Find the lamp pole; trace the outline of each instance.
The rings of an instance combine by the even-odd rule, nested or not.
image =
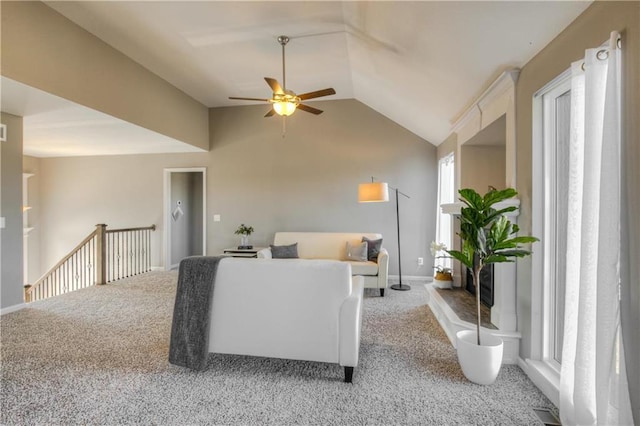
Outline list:
[[[403,285],[402,281],[401,262],[401,254],[400,231],[399,208],[399,193],[409,198],[406,194],[402,194],[397,188],[391,188],[395,191],[396,201],[396,206],[397,228],[398,254],[399,279],[399,284],[395,284],[389,287],[394,290],[405,291],[412,289],[409,285]]]

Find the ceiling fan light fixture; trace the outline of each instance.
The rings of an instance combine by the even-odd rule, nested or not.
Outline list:
[[[284,100],[276,102],[273,103],[273,108],[278,115],[283,116],[290,116],[296,111],[297,105],[295,102]]]

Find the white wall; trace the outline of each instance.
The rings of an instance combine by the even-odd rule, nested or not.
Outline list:
[[[28,212],[28,226],[34,229],[28,234],[27,241],[27,275],[25,278],[25,282],[32,284],[36,282],[41,276],[40,269],[40,232],[41,228],[39,219],[41,214],[40,197],[40,183],[41,179],[40,168],[40,159],[35,157],[23,156],[23,172],[33,174],[28,180],[28,204],[31,208]]]
[[[202,172],[193,172],[189,174],[190,179],[189,186],[191,204],[190,215],[191,226],[190,245],[190,255],[203,255],[203,237],[202,233],[203,227],[203,189],[204,177]]]

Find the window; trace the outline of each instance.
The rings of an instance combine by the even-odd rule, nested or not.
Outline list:
[[[567,241],[566,235],[569,170],[569,149],[571,102],[571,74],[568,70],[539,91],[534,98],[533,179],[533,200],[532,234],[542,238],[540,245],[534,252],[532,258],[533,277],[532,282],[532,338],[531,359],[527,361],[548,384],[535,383],[557,404],[561,365],[564,322],[564,306]]]
[[[445,244],[448,249],[452,249],[452,216],[448,214],[443,214],[440,207],[442,204],[453,203],[455,196],[454,188],[455,184],[454,163],[454,154],[452,153],[439,160],[438,171],[438,192],[436,241]],[[434,259],[434,264],[450,268],[452,267],[452,260],[449,258]]]
[[[544,253],[544,269],[543,292],[549,295],[545,298],[546,336],[548,350],[542,355],[558,369],[561,361],[564,320],[564,305],[566,266],[567,238],[566,233],[567,223],[569,167],[569,148],[571,101],[570,81],[568,77],[550,91],[542,95],[543,121],[543,146],[544,194],[544,237],[543,241]]]

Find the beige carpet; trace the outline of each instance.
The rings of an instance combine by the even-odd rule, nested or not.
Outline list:
[[[383,299],[374,291],[366,291],[359,367],[355,370],[353,385],[343,383],[343,368],[333,364],[211,354],[207,371],[193,372],[167,363],[171,319],[177,273],[153,272],[105,286],[95,287],[32,304],[26,309],[1,317],[1,406],[0,423],[4,425],[89,425],[150,424],[165,425],[233,424],[254,425],[318,424],[327,425],[398,424],[431,425],[461,424],[470,425],[527,425],[540,424],[531,409],[538,407],[553,407],[516,366],[504,366],[495,385],[485,387],[469,383],[461,373],[454,350],[427,306],[423,285],[416,285],[408,292],[387,291]]]

